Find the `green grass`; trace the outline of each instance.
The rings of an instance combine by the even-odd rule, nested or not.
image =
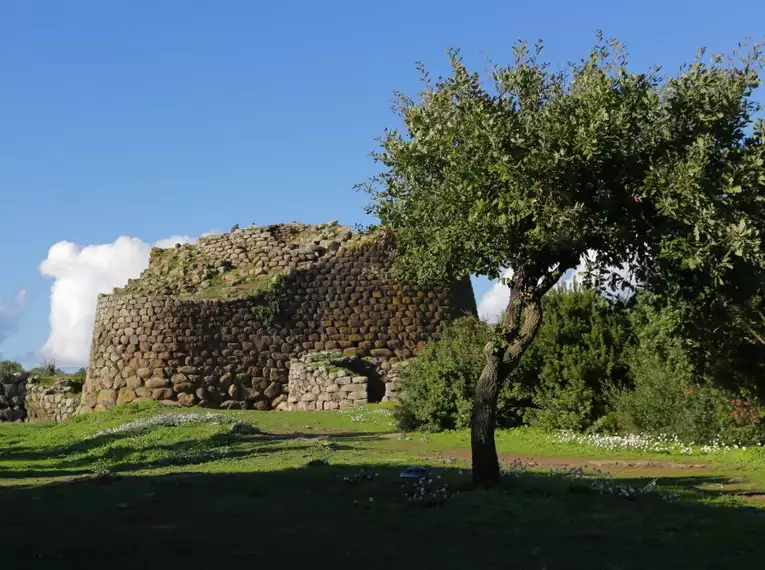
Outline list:
[[[214,277],[210,281],[210,286],[205,289],[201,289],[192,294],[181,295],[182,298],[215,299],[228,299],[241,298],[259,295],[267,291],[272,287],[273,279],[276,273],[267,275],[239,277],[240,273],[238,270],[232,270],[228,272]],[[232,284],[233,281],[239,281],[236,285]]]
[[[52,376],[38,377],[37,379],[37,383],[45,387],[52,387],[58,383],[64,383],[72,387],[76,393],[80,393],[82,391],[84,380],[84,376],[79,374],[72,374],[58,373]]]
[[[338,359],[343,358],[344,354],[340,352],[330,352],[326,353],[311,354],[310,358],[310,362],[315,363],[320,363]]]
[[[235,568],[276,564],[286,568],[624,568],[756,568],[762,565],[765,512],[749,495],[765,489],[765,458],[761,449],[710,455],[693,455],[608,452],[585,445],[557,443],[551,435],[527,428],[498,433],[498,448],[506,468],[517,462],[499,488],[483,491],[469,489],[469,435],[463,432],[435,434],[398,434],[384,405],[343,412],[213,412],[212,420],[114,430],[138,420],[146,422],[162,414],[208,414],[205,410],[176,410],[156,404],[142,404],[75,418],[59,424],[0,424],[0,543],[11,568]],[[576,466],[610,472],[615,485],[639,488],[658,478],[658,492],[637,495],[635,501],[592,491],[587,479],[550,470]],[[432,488],[447,488],[442,500],[412,504],[402,494],[400,471],[412,464],[429,466],[434,477]],[[531,458],[537,464],[519,470],[517,460]],[[671,493],[680,495],[675,503],[661,498]]]

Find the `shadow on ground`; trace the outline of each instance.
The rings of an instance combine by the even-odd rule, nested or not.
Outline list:
[[[143,445],[137,450],[131,445],[111,445],[129,438],[139,432],[144,433],[150,430],[137,430],[133,432],[124,432],[99,436],[83,440],[71,445],[41,448],[12,447],[1,454],[2,461],[13,462],[30,462],[22,467],[6,467],[0,464],[0,479],[50,478],[93,474],[94,462],[103,461],[110,468],[124,473],[169,466],[197,465],[219,460],[224,457],[231,460],[267,455],[287,451],[307,451],[311,449],[311,443],[330,440],[324,435],[298,432],[282,433],[259,432],[247,434],[231,432],[189,438],[169,444],[163,443]],[[381,439],[382,434],[375,432],[331,433],[331,450],[336,451],[352,450],[354,446],[341,443],[346,440],[355,444]],[[51,467],[45,468],[34,462],[52,463]],[[160,457],[160,461],[145,459],[146,457]],[[225,449],[225,454],[218,453]]]
[[[37,461],[77,454],[82,454],[117,441],[137,435],[148,433],[154,429],[154,425],[149,427],[112,433],[107,433],[85,438],[74,443],[56,446],[34,447],[28,447],[22,444],[16,444],[0,451],[0,458],[4,461]],[[329,437],[333,439],[375,440],[395,432],[372,432],[334,431],[317,433],[293,431],[273,433],[259,431],[255,434],[257,441],[284,441],[300,439],[321,439]]]
[[[189,472],[155,476],[119,474],[115,477],[82,477],[43,486],[0,487],[0,546],[11,568],[37,569],[232,568],[275,566],[282,568],[405,568],[472,569],[494,568],[565,569],[760,568],[765,550],[761,538],[765,532],[764,511],[720,503],[711,504],[703,493],[691,493],[673,505],[652,494],[628,500],[572,488],[569,480],[557,475],[526,473],[489,492],[465,489],[467,474],[451,468],[433,469],[433,488],[447,487],[445,502],[427,507],[412,505],[402,495],[400,473],[405,466],[329,465],[266,472],[230,473]],[[689,485],[715,481],[703,477],[684,482]],[[648,481],[635,479],[631,484],[642,487]]]

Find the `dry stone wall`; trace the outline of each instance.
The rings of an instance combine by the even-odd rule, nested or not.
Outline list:
[[[308,268],[324,259],[334,256],[339,250],[357,246],[367,241],[369,236],[353,233],[348,226],[340,226],[335,222],[312,226],[295,222],[291,224],[277,224],[261,228],[236,229],[229,233],[206,236],[198,240],[196,244],[178,244],[173,248],[165,249],[153,248],[149,266],[137,280],[129,280],[127,286],[118,292],[139,295],[192,295],[215,298],[243,297],[247,290],[263,284],[266,277]]]
[[[0,376],[0,422],[17,421],[61,421],[70,417],[76,413],[80,402],[80,396],[77,385],[65,380],[56,381],[52,384],[42,383],[40,378],[22,372],[14,375]]]
[[[383,401],[396,401],[398,400],[402,382],[400,375],[403,368],[406,368],[409,364],[409,360],[404,360],[392,364],[388,372],[385,377],[385,389]]]
[[[17,421],[24,421],[26,418],[26,410],[24,404],[24,399],[26,395],[27,376],[24,372],[10,375],[0,375],[0,422]]]
[[[294,410],[334,410],[350,408],[356,405],[362,405],[368,402],[368,386],[370,379],[348,368],[355,362],[359,362],[358,357],[345,358],[320,358],[333,355],[329,353],[318,353],[308,354],[291,362],[289,371],[288,398],[286,403],[280,404],[281,409]]]
[[[290,362],[312,352],[333,351],[370,358],[380,370],[381,383],[393,363],[410,357],[424,342],[437,337],[443,325],[465,312],[476,312],[470,280],[424,288],[390,281],[385,275],[391,261],[386,248],[374,239],[354,238],[346,229],[335,226],[290,225],[253,228],[205,239],[196,250],[179,248],[179,252],[195,260],[183,275],[182,294],[163,295],[156,292],[178,289],[177,282],[162,281],[162,273],[151,266],[138,282],[130,283],[122,294],[102,295],[98,302],[90,360],[80,410],[100,410],[141,399],[170,400],[186,405],[265,409],[288,406]],[[274,267],[283,270],[279,287],[270,294],[228,299],[201,299],[188,296],[220,286],[221,277],[234,276],[227,291],[237,291],[237,281],[273,275]],[[217,277],[207,277],[210,267],[218,266]],[[373,399],[380,400],[384,395],[384,387]]]
[[[79,407],[81,397],[76,387],[66,381],[54,383],[53,385],[43,385],[36,377],[32,377],[27,381],[25,403],[28,421],[62,421],[74,415]]]

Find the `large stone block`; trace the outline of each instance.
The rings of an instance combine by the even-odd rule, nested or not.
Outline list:
[[[162,378],[150,378],[144,382],[145,388],[152,389],[157,389],[164,388],[169,385],[169,380]]]
[[[136,394],[134,390],[130,388],[121,388],[118,393],[116,404],[119,405],[125,404],[131,402],[137,398]]]
[[[126,386],[131,389],[134,389],[142,386],[143,382],[140,377],[134,376],[132,377],[127,378],[126,382]]]
[[[97,399],[97,403],[105,407],[110,407],[116,404],[116,399],[117,395],[115,391],[110,389],[105,389],[98,392]]]
[[[144,368],[140,368],[136,371],[136,375],[140,378],[145,379],[147,379],[153,376],[153,372],[150,368],[146,367],[142,367]]]
[[[159,388],[152,390],[152,398],[155,400],[169,400],[173,398],[174,393],[171,388]]]

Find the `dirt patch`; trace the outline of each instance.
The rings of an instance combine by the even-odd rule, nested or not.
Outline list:
[[[614,468],[620,470],[630,470],[659,469],[676,470],[703,469],[711,467],[709,463],[687,463],[672,461],[615,459],[609,460],[580,458],[576,457],[534,456],[511,454],[499,454],[500,462],[504,465],[509,465],[516,461],[534,465],[539,467],[554,468],[588,467],[595,469]],[[471,453],[469,449],[459,448],[453,448],[445,451],[437,456],[439,460],[448,461],[452,459],[467,461],[471,460]]]
[[[765,493],[743,493],[735,495],[744,499],[753,501],[758,503],[765,504]]]

